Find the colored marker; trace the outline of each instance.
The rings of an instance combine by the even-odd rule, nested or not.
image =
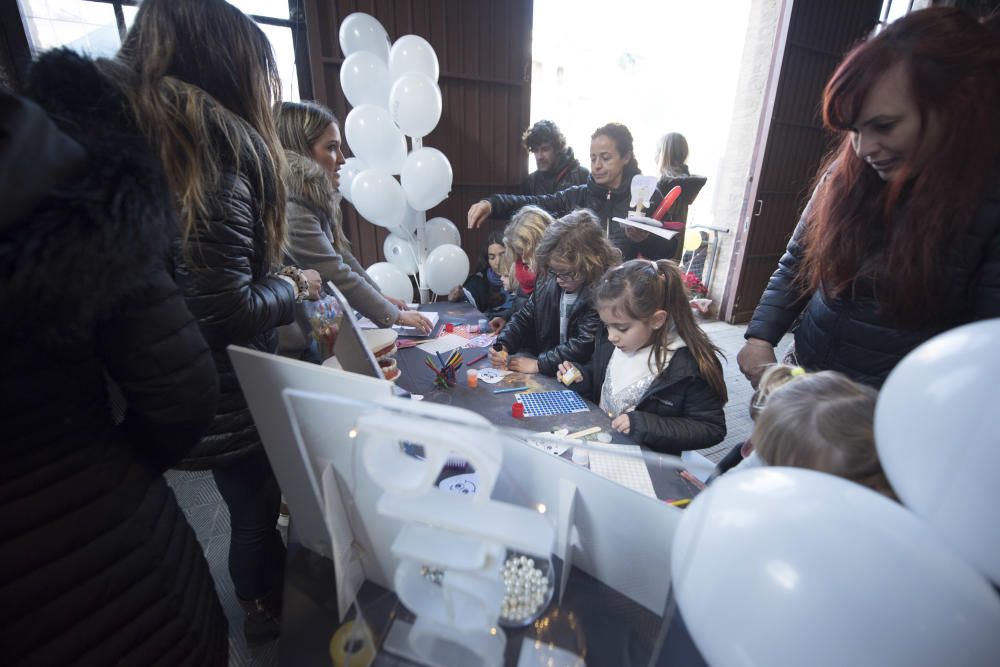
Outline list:
[[[499,394],[515,392],[528,390],[530,388],[527,386],[519,386],[521,387],[506,388],[502,389],[494,390],[493,394]]]

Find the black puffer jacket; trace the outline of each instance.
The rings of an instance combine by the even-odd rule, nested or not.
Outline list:
[[[517,210],[527,205],[536,205],[555,216],[560,217],[580,208],[590,209],[597,215],[611,242],[622,251],[624,261],[641,257],[649,259],[672,258],[676,247],[678,237],[668,240],[652,235],[640,243],[635,243],[627,238],[620,224],[611,218],[618,217],[627,218],[631,196],[631,179],[640,171],[630,164],[626,169],[620,186],[612,190],[598,184],[589,175],[586,184],[567,188],[550,195],[529,196],[496,194],[487,198],[492,208],[491,217],[508,220]],[[652,212],[663,198],[662,193],[656,192],[647,213]]]
[[[90,63],[68,52],[47,53],[33,69],[27,88],[73,138],[58,133],[41,111],[0,93],[0,304],[6,323],[0,333],[5,362],[0,388],[4,432],[0,473],[0,640],[7,665],[105,664],[226,665],[228,641],[227,627],[202,550],[160,473],[184,456],[211,420],[217,396],[216,374],[208,349],[165,265],[176,230],[171,199],[155,159],[120,111],[121,99]],[[128,405],[118,426],[110,413],[107,377],[116,383]]]
[[[582,289],[570,315],[566,343],[560,343],[560,326],[559,309],[562,290],[553,277],[538,281],[534,290],[525,305],[515,312],[496,340],[505,346],[510,353],[525,351],[536,353],[540,374],[555,376],[561,361],[587,362],[592,355],[595,336],[602,325],[594,306],[589,286]]]
[[[800,314],[802,318],[795,331],[795,351],[798,362],[808,369],[839,371],[857,381],[880,388],[890,372],[903,357],[926,340],[948,329],[976,320],[1000,316],[1000,171],[996,171],[988,184],[980,207],[965,238],[941,250],[948,295],[943,317],[931,327],[920,329],[897,328],[882,318],[871,281],[859,281],[853,293],[834,299],[821,290],[804,295],[794,283],[804,251],[802,240],[806,231],[807,207],[755,311],[745,336],[761,339],[776,344]]]
[[[225,170],[219,185],[211,195],[208,219],[198,221],[197,240],[193,234],[187,248],[176,247],[176,278],[211,350],[219,374],[220,398],[216,415],[205,435],[179,467],[189,469],[205,469],[231,461],[262,445],[226,349],[231,344],[272,353],[277,351],[277,327],[294,321],[296,291],[287,281],[273,274],[267,260],[267,248],[262,218],[262,202],[273,197],[274,193],[256,191],[257,178],[248,173],[251,161],[245,156],[240,162],[241,171]],[[262,142],[257,150],[265,151]]]
[[[687,450],[703,449],[718,444],[727,436],[723,401],[702,377],[696,360],[687,347],[681,347],[675,351],[668,365],[652,383],[629,416],[629,436],[638,443],[660,452],[674,454]],[[606,330],[602,330],[596,342],[594,354],[591,363],[579,366],[584,376],[583,382],[572,385],[575,390],[596,404],[600,403],[602,388],[614,347],[609,341]]]
[[[528,175],[522,185],[522,195],[544,195],[553,193],[571,186],[585,184],[589,176],[589,171],[580,165],[580,161],[575,158],[572,148],[567,148],[560,156],[558,164],[548,171],[537,170]]]

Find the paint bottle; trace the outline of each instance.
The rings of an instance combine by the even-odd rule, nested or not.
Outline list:
[[[476,369],[468,369],[466,372],[466,376],[467,386],[470,388],[477,388],[478,384],[478,374]]]

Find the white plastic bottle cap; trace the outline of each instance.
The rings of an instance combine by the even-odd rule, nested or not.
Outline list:
[[[578,447],[574,447],[572,451],[571,458],[572,462],[581,465],[589,465],[589,454],[586,449]]]

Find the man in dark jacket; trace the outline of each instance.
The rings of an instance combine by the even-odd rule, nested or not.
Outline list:
[[[566,146],[565,137],[554,122],[549,120],[540,120],[526,130],[522,136],[522,144],[527,152],[531,153],[534,157],[537,169],[527,176],[522,186],[522,195],[541,195],[550,194],[567,187],[586,183],[589,173],[574,156],[572,148]]]

